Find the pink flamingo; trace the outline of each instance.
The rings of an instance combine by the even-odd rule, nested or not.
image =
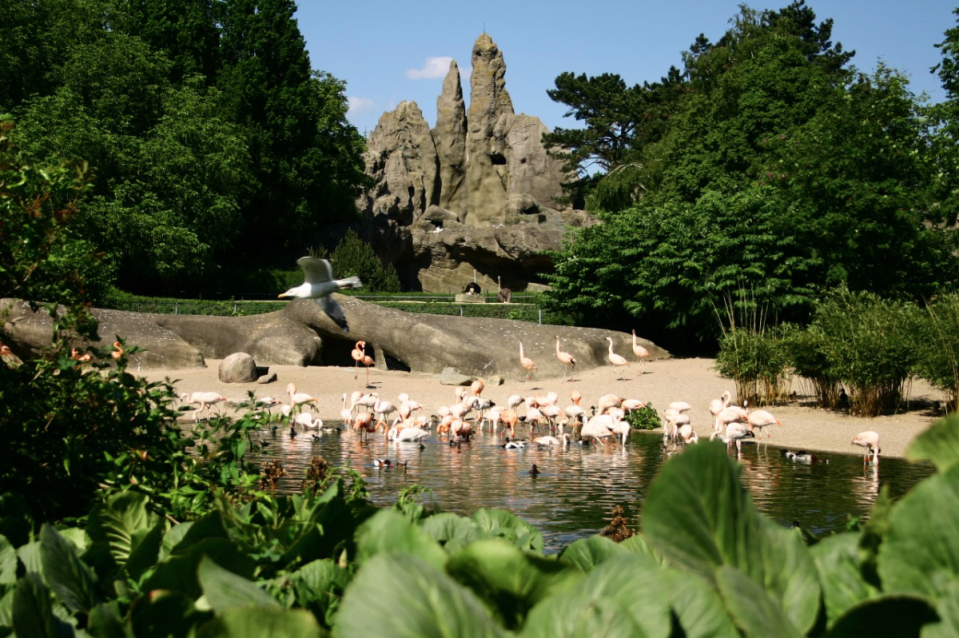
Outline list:
[[[560,336],[556,335],[556,356],[560,362],[564,365],[564,375],[563,379],[565,379],[568,368],[572,368],[570,376],[570,381],[573,381],[572,372],[575,372],[576,359],[569,353],[560,350]]]
[[[521,366],[527,371],[526,384],[524,390],[528,387],[531,377],[532,370],[536,368],[535,363],[529,358],[524,355],[523,343],[519,342],[520,360]]]
[[[879,433],[872,431],[865,431],[856,435],[850,443],[864,448],[868,451],[864,458],[864,463],[869,462],[871,454],[871,459],[874,464],[878,462],[878,458],[881,451],[879,444]]]
[[[638,344],[636,335],[635,330],[632,330],[632,348],[635,356],[641,361],[646,358],[651,359],[651,355],[649,351],[642,346]]]
[[[608,361],[616,368],[620,368],[623,366],[629,367],[629,363],[623,356],[616,354],[613,350],[613,339],[610,337],[606,337],[609,344]],[[623,380],[622,374],[618,380]]]

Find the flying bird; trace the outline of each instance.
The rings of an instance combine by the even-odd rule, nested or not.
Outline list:
[[[361,280],[355,276],[339,280],[334,280],[329,260],[312,257],[302,257],[296,262],[304,272],[305,279],[304,283],[279,295],[279,299],[286,297],[304,299],[314,299],[319,306],[344,332],[350,332],[341,305],[329,295],[339,290],[357,288],[362,286]]]

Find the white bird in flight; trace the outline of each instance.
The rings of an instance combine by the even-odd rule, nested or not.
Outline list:
[[[321,309],[345,332],[350,332],[341,305],[329,295],[338,290],[356,288],[363,286],[361,280],[355,276],[339,280],[334,280],[329,260],[312,257],[302,257],[296,261],[304,272],[305,279],[304,283],[279,295],[279,298],[289,297],[304,299],[314,299]]]

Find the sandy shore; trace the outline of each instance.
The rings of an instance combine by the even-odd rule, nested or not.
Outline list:
[[[502,404],[512,393],[527,396],[554,391],[559,393],[561,406],[569,405],[568,394],[576,388],[583,396],[583,405],[594,405],[600,396],[609,393],[645,401],[661,411],[672,401],[683,400],[693,405],[692,423],[701,437],[708,437],[711,430],[709,401],[720,396],[724,390],[736,391],[733,383],[720,377],[713,369],[714,359],[679,358],[651,362],[628,369],[619,381],[620,371],[610,367],[575,373],[575,381],[534,378],[527,391],[524,382],[509,381],[499,386],[488,386],[482,395]],[[899,415],[866,419],[794,404],[768,409],[782,421],[784,427],[772,429],[770,445],[812,451],[856,454],[860,451],[849,443],[860,431],[871,430],[880,433],[883,456],[902,457],[912,438],[940,418],[929,408],[943,398],[941,393],[923,383],[915,383],[910,392],[911,408]],[[271,396],[286,401],[285,387],[292,381],[300,392],[307,392],[320,399],[314,412],[325,420],[339,420],[342,395],[365,389],[365,372],[361,369],[355,381],[353,368],[270,366],[270,371],[277,374],[278,380],[270,384],[225,384],[218,380],[219,360],[208,360],[206,369],[180,370],[152,370],[141,374],[152,381],[171,380],[179,393],[199,391],[217,391],[232,400],[243,401],[251,390],[259,397]],[[454,387],[439,384],[438,375],[370,369],[370,390],[395,403],[398,394],[404,391],[430,411],[454,401]],[[803,388],[796,382],[794,389],[802,396]]]

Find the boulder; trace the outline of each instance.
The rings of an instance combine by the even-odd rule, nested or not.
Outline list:
[[[257,379],[257,383],[263,385],[276,382],[278,377],[276,372],[271,372],[261,376]]]
[[[280,311],[251,317],[206,317],[146,314],[96,309],[91,310],[101,322],[101,335],[121,335],[127,343],[147,349],[130,357],[137,366],[172,369],[196,367],[203,357],[221,359],[238,352],[246,352],[261,365],[323,365],[353,367],[350,353],[356,340],[364,340],[378,368],[437,374],[449,367],[468,378],[524,380],[527,376],[519,361],[519,342],[537,366],[533,378],[557,378],[564,375],[564,366],[554,357],[555,339],[559,334],[565,351],[577,358],[577,371],[607,365],[607,337],[612,337],[615,351],[631,360],[631,335],[607,330],[536,324],[511,320],[457,317],[407,313],[338,294],[334,296],[343,308],[352,332],[345,334],[310,300],[294,300]],[[16,354],[36,352],[49,345],[51,330],[46,312],[32,313],[27,305],[17,300],[1,300],[2,307],[10,310],[4,326]],[[669,353],[643,338],[639,341],[656,358],[670,357]]]
[[[439,381],[441,385],[461,386],[466,386],[471,384],[473,380],[471,377],[462,374],[452,367],[447,367],[442,370],[439,377]]]
[[[228,383],[250,383],[256,381],[258,377],[257,368],[256,364],[252,356],[244,352],[238,352],[228,356],[221,361],[218,371],[218,377],[221,382]]]

